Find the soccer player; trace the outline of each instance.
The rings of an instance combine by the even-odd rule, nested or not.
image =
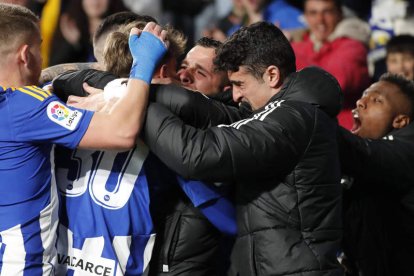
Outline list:
[[[76,262],[91,262],[94,268],[104,262],[108,271],[130,275],[140,275],[147,264],[142,260],[149,261],[153,239],[153,223],[149,214],[150,203],[157,236],[154,248],[155,255],[151,262],[150,275],[166,274],[171,275],[179,275],[182,271],[217,275],[216,268],[218,249],[218,242],[221,234],[212,224],[222,221],[226,213],[214,212],[222,201],[222,195],[209,186],[193,182],[189,183],[179,179],[182,189],[178,187],[176,175],[166,168],[148,149],[139,139],[135,148],[129,151],[106,151],[70,150],[58,148],[56,164],[57,183],[64,200],[60,215],[63,219],[59,231],[58,249],[59,259],[58,273],[63,274],[70,271],[83,272],[85,267],[76,266]],[[133,26],[140,28],[146,25],[141,22],[133,22],[110,34],[106,41],[103,60],[106,69],[120,76],[128,76],[132,58],[127,48],[129,29]],[[184,48],[183,37],[181,33],[168,27],[169,51],[154,74],[154,78],[175,75],[175,61]],[[59,82],[60,88],[81,86],[82,77],[86,76],[85,71],[67,73]],[[105,97],[119,97],[124,91],[123,79],[118,79],[105,86]],[[229,230],[235,233],[235,223],[225,219],[217,228],[224,224],[224,231]],[[86,100],[96,106],[91,97],[79,99]],[[94,220],[94,228],[84,222]],[[201,214],[214,219],[211,223]],[[119,217],[123,218],[122,224],[119,223]],[[79,188],[75,192],[73,186]],[[75,258],[75,262],[69,262]]]
[[[0,275],[49,275],[53,273],[57,255],[55,247],[57,220],[57,200],[51,172],[50,155],[52,144],[60,144],[68,147],[128,149],[134,146],[137,134],[141,127],[149,91],[149,83],[156,64],[166,51],[165,33],[156,23],[149,23],[141,34],[136,28],[131,31],[130,48],[134,61],[126,93],[108,114],[87,111],[70,108],[53,95],[33,85],[39,78],[41,67],[40,47],[41,41],[37,17],[27,9],[19,6],[0,4],[0,37],[3,42],[0,48],[0,129],[0,196]]]

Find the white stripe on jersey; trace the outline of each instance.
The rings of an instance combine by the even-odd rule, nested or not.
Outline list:
[[[58,204],[56,184],[52,174],[50,201],[50,203],[40,212],[38,221],[32,221],[25,224],[19,224],[0,233],[2,244],[0,248],[5,246],[2,260],[2,266],[0,275],[17,275],[15,276],[33,273],[26,269],[25,259],[27,252],[31,253],[31,258],[40,252],[42,253],[42,275],[49,275],[53,274],[56,261],[56,245],[58,218]],[[23,232],[28,232],[26,238],[33,239],[40,236],[43,250],[39,250],[39,248],[31,248],[30,244],[25,244]],[[37,222],[40,227],[37,227]]]
[[[2,261],[1,275],[7,276],[12,275],[19,276],[24,274],[26,251],[25,253],[24,241],[20,225],[18,225],[1,232],[0,233],[2,240],[2,246],[6,245],[5,252],[4,250]]]
[[[57,187],[54,173],[54,163],[52,159],[51,159],[52,175],[51,178],[51,193],[50,198],[51,201],[48,207],[41,211],[39,222],[41,230],[41,236],[42,244],[44,249],[43,258],[43,275],[51,275],[54,270],[56,266],[57,256],[56,242],[57,236],[57,229],[59,220],[58,215],[58,202]],[[51,158],[54,156],[55,155],[51,154]]]
[[[238,129],[243,125],[244,125],[254,120],[258,120],[262,121],[270,114],[276,109],[279,107],[284,100],[282,100],[278,101],[272,102],[267,105],[266,105],[264,110],[254,115],[250,118],[241,120],[234,123],[230,125],[226,125],[222,124],[223,125],[218,125],[218,127],[232,127]]]
[[[117,270],[116,276],[122,276],[126,274],[126,267],[128,259],[130,254],[131,236],[115,236],[112,243],[113,247],[114,250],[118,259]]]
[[[148,272],[148,270],[147,269],[152,256],[153,249],[155,242],[156,234],[152,234],[145,248],[144,253],[144,265],[143,270],[145,275],[146,274],[145,271]]]

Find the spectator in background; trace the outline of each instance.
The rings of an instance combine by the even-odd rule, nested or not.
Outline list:
[[[348,265],[348,275],[366,275],[387,276],[392,275],[407,276],[413,274],[412,263],[414,256],[414,175],[412,167],[414,160],[414,124],[412,123],[414,110],[414,83],[401,76],[389,74],[381,77],[379,81],[370,86],[357,102],[354,112],[355,120],[355,126],[352,133],[345,129],[341,128],[338,135],[342,172],[351,180],[352,186],[344,192],[344,235],[343,246]]]
[[[219,19],[212,28],[208,28],[203,31],[203,36],[209,37],[216,40],[223,42],[229,34],[230,30],[233,30],[237,26],[241,26],[243,20],[245,16],[245,10],[243,5],[242,0],[232,0],[232,8],[228,14],[222,18]]]
[[[230,83],[226,72],[222,71],[216,71],[213,61],[216,56],[216,50],[221,44],[221,42],[205,37],[197,41],[195,46],[188,52],[185,58],[182,62],[178,71],[177,75],[183,87],[190,90],[199,92],[210,97],[215,96],[220,93],[230,89]]]
[[[286,33],[297,29],[304,29],[306,25],[303,18],[302,11],[291,5],[284,0],[241,0],[246,13],[244,20],[241,25],[237,25],[230,29],[227,35],[231,34],[242,26],[248,26],[256,22],[265,21],[274,24]]]
[[[53,50],[50,54],[50,58],[49,65],[53,65],[71,62],[79,62],[94,61],[92,43],[92,35],[105,17],[111,14],[125,9],[123,6],[121,1],[99,0],[74,0],[68,3],[61,16],[58,28],[55,33],[52,45]]]
[[[364,23],[357,19],[343,19],[342,16],[341,4],[339,0],[304,0],[304,14],[309,27],[309,33],[305,34],[303,41],[291,43],[296,55],[297,68],[300,69],[310,65],[314,65],[322,67],[336,77],[340,84],[344,94],[344,99],[343,110],[338,116],[339,123],[346,128],[352,129],[352,116],[351,111],[355,102],[359,97],[361,92],[367,87],[370,81],[367,64],[367,47],[363,43],[367,41],[369,34],[369,27]]]
[[[283,30],[286,36],[290,39],[297,36],[297,33],[301,33],[306,27],[302,12],[285,0],[233,0],[233,10],[218,22],[216,27],[204,31],[204,35],[220,41],[224,41],[226,37],[232,34],[242,26],[247,26],[260,21],[266,21],[274,24]]]
[[[394,74],[399,74],[405,77],[410,80],[414,80],[414,36],[408,35],[400,35],[394,37],[390,39],[386,46],[386,61],[387,71]]]

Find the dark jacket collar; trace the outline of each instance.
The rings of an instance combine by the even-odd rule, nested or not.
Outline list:
[[[341,108],[343,100],[343,95],[340,87],[336,79],[330,74],[324,70],[317,67],[307,67],[299,71],[295,72],[288,76],[282,87],[281,91],[271,98],[270,102],[278,100],[285,100],[305,102],[315,106],[327,113],[331,117],[336,117]]]

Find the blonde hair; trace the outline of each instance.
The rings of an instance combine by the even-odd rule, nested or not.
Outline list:
[[[2,57],[18,47],[17,43],[25,43],[30,44],[32,38],[36,35],[40,37],[40,32],[38,24],[39,20],[37,16],[27,8],[21,6],[9,4],[0,4],[0,41],[2,41],[0,48],[0,54]]]
[[[142,30],[148,22],[138,21],[137,22],[133,22],[108,35],[103,52],[103,59],[106,70],[121,77],[128,77],[132,63],[132,56],[131,56],[128,44],[130,30],[134,27]],[[177,58],[184,53],[187,40],[183,33],[167,25],[163,28],[167,31],[167,38],[170,44],[168,51],[161,63],[163,63],[170,58]]]

